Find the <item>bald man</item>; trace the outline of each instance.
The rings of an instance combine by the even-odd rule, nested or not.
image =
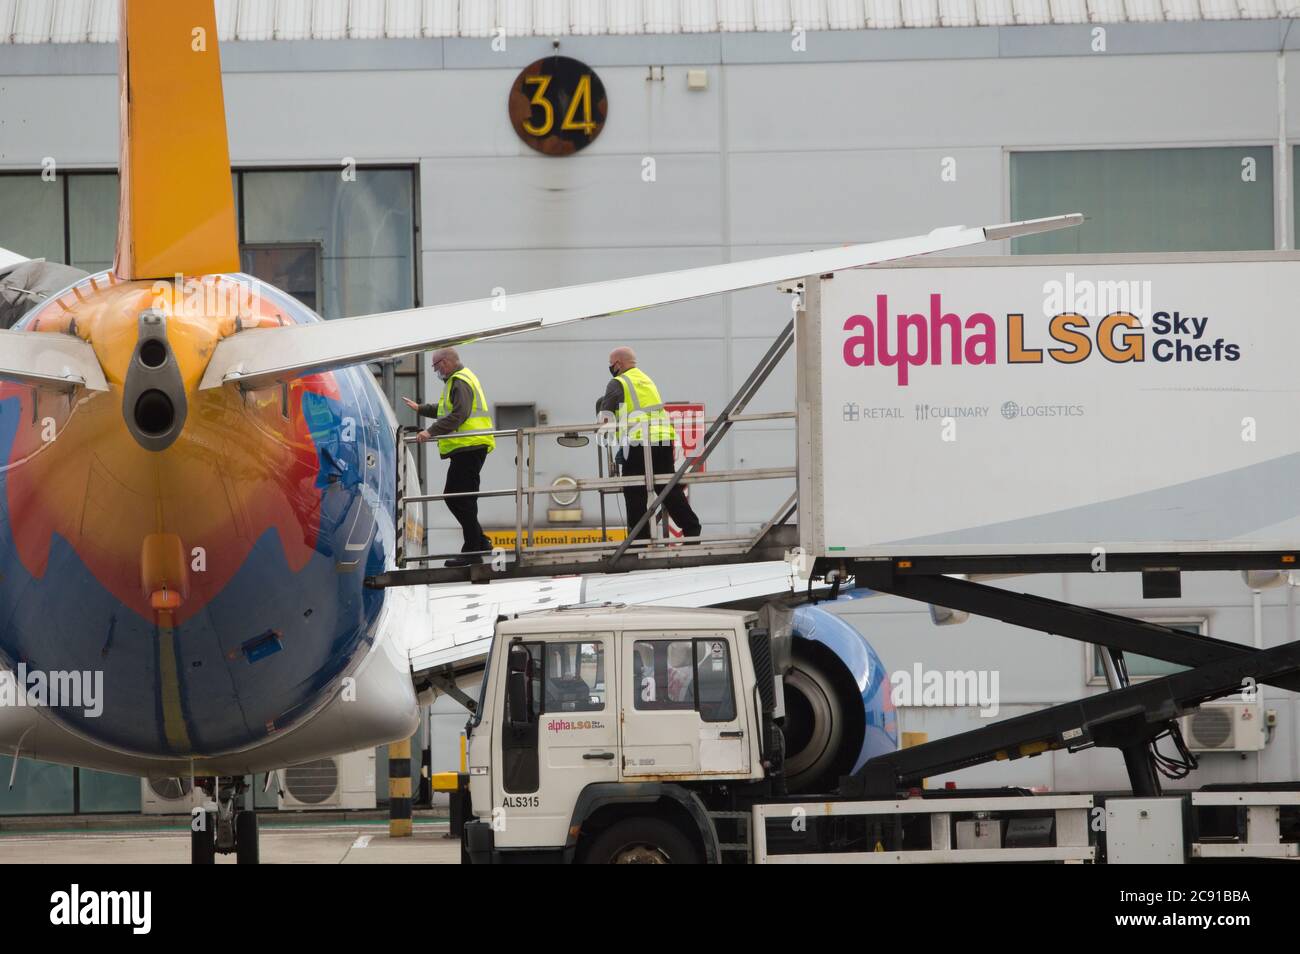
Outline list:
[[[407,398],[403,399],[407,406],[422,416],[436,419],[417,435],[421,443],[436,439],[441,459],[448,461],[444,493],[477,493],[480,488],[480,475],[487,456],[495,447],[494,436],[458,436],[466,432],[492,430],[493,423],[482,387],[473,372],[463,366],[455,348],[445,348],[432,353],[432,367],[444,385],[438,404],[419,404]],[[445,561],[447,567],[461,567],[482,562],[481,553],[491,551],[491,542],[483,532],[478,520],[478,498],[472,496],[446,499],[445,504],[461,527],[463,536],[462,557]]]
[[[609,369],[612,380],[597,405],[601,420],[618,419],[624,460],[621,470],[622,476],[645,476],[644,444],[650,443],[652,468],[655,474],[673,473],[676,469],[675,450],[676,433],[663,407],[663,401],[655,384],[637,365],[636,355],[630,347],[620,346],[609,354]],[[664,506],[685,537],[699,537],[701,530],[699,520],[689,503],[683,486],[679,484],[666,498]],[[636,525],[648,508],[647,492],[644,486],[623,487],[629,533]],[[648,522],[636,536],[642,540],[652,537]],[[655,487],[656,494],[662,491],[661,483]]]

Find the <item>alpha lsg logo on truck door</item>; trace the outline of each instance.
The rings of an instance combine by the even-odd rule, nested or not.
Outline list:
[[[1242,347],[1219,331],[1214,315],[1184,309],[1152,310],[1149,282],[1077,281],[1071,272],[1064,281],[1045,281],[1037,315],[1025,309],[1004,311],[999,321],[990,310],[951,308],[955,296],[932,290],[926,311],[910,311],[910,303],[883,292],[875,294],[871,314],[855,313],[843,320],[843,364],[855,368],[880,366],[893,369],[898,387],[910,384],[913,369],[926,366],[1037,365],[1051,362],[1068,366],[1093,359],[1113,363],[1238,361]]]

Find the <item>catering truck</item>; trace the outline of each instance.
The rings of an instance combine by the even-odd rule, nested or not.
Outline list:
[[[1177,721],[1203,703],[1265,685],[1300,690],[1300,642],[1253,646],[1237,634],[1204,634],[1018,592],[1013,577],[1037,573],[1138,573],[1145,598],[1179,596],[1183,570],[1241,571],[1256,588],[1287,580],[1300,554],[1300,399],[1293,362],[1300,351],[1300,257],[1271,254],[925,260],[810,277],[785,289],[796,295],[798,548],[789,555],[812,582],[805,603],[862,587],[931,605],[937,623],[974,614],[1102,647],[1107,691],[924,743],[838,762],[840,777],[792,785],[786,751],[808,749],[808,726],[858,750],[865,725],[894,716],[884,698],[792,693],[797,595],[752,611],[690,611],[611,606],[555,610],[499,620],[470,731],[464,857],[471,861],[1109,861],[1298,856],[1300,782],[1232,786],[1165,796],[1159,778],[1195,767]],[[1110,747],[1122,754],[1131,792],[1035,794],[1022,790],[930,790],[926,778],[986,762]],[[1125,653],[1174,663],[1175,672],[1145,681],[1129,680]]]
[[[469,733],[467,782],[460,792],[464,861],[473,862],[681,863],[845,861],[876,863],[1182,861],[1189,857],[1296,857],[1300,839],[1300,792],[1274,788],[1195,792],[1174,797],[1106,798],[1097,793],[1031,794],[1023,789],[927,791],[920,786],[931,771],[989,759],[1028,757],[1062,744],[1080,748],[1106,744],[1204,699],[1235,690],[1246,672],[1266,677],[1300,671],[1300,645],[1190,671],[1002,723],[997,735],[968,733],[943,742],[928,765],[879,755],[829,793],[789,793],[783,743],[781,658],[791,635],[747,612],[604,605],[525,614],[499,621]]]
[[[1300,546],[1300,388],[1296,387],[1300,329],[1294,313],[1300,294],[1300,259],[1293,253],[1252,253],[1234,256],[1120,256],[912,260],[912,264],[847,271],[804,281],[797,330],[800,456],[799,529],[805,552],[835,559],[921,559],[965,566],[1011,566],[1033,570],[1063,556],[1095,558],[1126,554],[1263,554]]]

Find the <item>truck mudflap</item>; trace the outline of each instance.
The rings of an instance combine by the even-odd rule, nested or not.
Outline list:
[[[464,847],[464,860],[471,864],[491,864],[494,859],[494,842],[493,831],[489,823],[475,820],[467,822],[464,826],[462,832],[462,843]]]
[[[477,864],[554,864],[564,862],[564,852],[559,848],[536,847],[501,849],[495,848],[495,836],[490,822],[475,820],[464,825],[462,840],[462,863]]]
[[[718,838],[703,802],[696,793],[675,784],[659,782],[605,782],[586,785],[577,799],[563,852],[565,863],[573,863],[576,857],[578,836],[585,821],[602,809],[614,805],[644,804],[649,805],[664,799],[670,799],[687,812],[697,827],[704,849],[705,864],[719,864],[721,857]]]

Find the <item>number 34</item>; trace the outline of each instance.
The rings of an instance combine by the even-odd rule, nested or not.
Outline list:
[[[562,130],[583,131],[588,137],[594,134],[596,126],[592,114],[591,89],[591,78],[589,74],[582,76],[578,82],[561,126]],[[554,108],[545,95],[553,77],[547,76],[525,77],[525,85],[534,87],[530,103],[543,109],[543,120],[540,125],[534,125],[530,119],[522,124],[525,131],[532,136],[547,136],[553,131],[555,118]],[[581,109],[581,121],[577,119]]]

